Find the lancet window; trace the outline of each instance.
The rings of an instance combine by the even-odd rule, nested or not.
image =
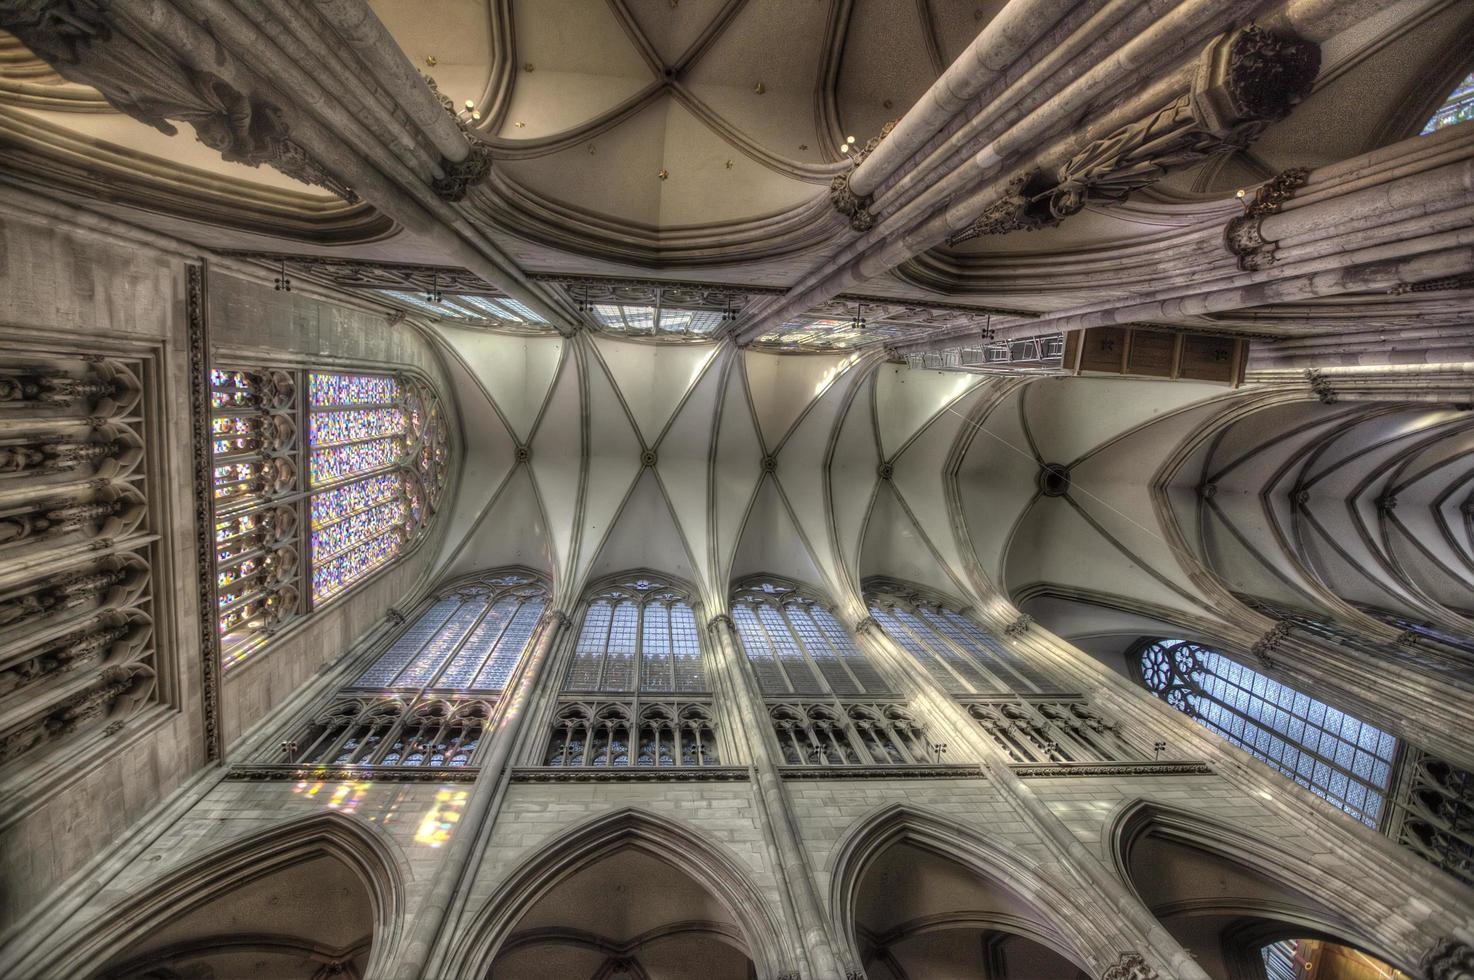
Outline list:
[[[764,696],[805,695],[832,695],[843,698],[889,693],[889,688],[873,665],[859,650],[852,636],[817,595],[784,580],[765,578],[744,583],[734,592],[731,605],[732,618],[746,655],[754,668]]]
[[[690,590],[655,573],[633,572],[606,579],[589,590],[581,626],[540,763],[562,767],[686,767],[719,765],[713,707]]]
[[[884,679],[820,596],[789,581],[763,576],[739,584],[731,601],[731,615],[739,638],[767,702],[770,725],[784,763],[795,766],[916,765],[938,761],[922,727],[904,702],[895,698]]]
[[[917,660],[945,690],[956,696],[1010,692],[1029,693],[1057,690],[1059,685],[1027,658],[1017,654],[941,597],[908,584],[885,579],[873,579],[866,582],[866,595],[870,614],[894,643]]]
[[[1384,814],[1398,745],[1394,736],[1233,661],[1204,646],[1184,640],[1161,639],[1147,644],[1137,655],[1140,676],[1147,689],[1199,723],[1367,825],[1376,828]]]
[[[449,441],[440,403],[426,383],[404,376],[307,372],[266,367],[218,368],[211,373],[217,600],[223,663],[229,667],[244,661],[286,623],[335,598],[399,556],[426,529],[445,482]]]
[[[536,635],[547,607],[547,584],[529,574],[510,572],[483,576],[455,584],[437,595],[411,624],[377,654],[373,662],[322,709],[296,738],[282,745],[284,761],[297,763],[413,767],[473,765],[495,707]]]
[[[148,362],[98,357],[10,353],[0,361],[0,766],[38,755],[65,743],[75,749],[82,739],[107,738],[157,699],[153,564],[155,535],[149,516],[144,385]]]

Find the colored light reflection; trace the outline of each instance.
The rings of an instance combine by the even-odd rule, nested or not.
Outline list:
[[[355,813],[362,803],[372,783],[368,782],[344,782],[333,784],[321,781],[298,781],[292,791],[309,799],[323,800],[328,808],[335,809],[345,813]]]
[[[434,803],[421,822],[415,837],[415,842],[437,849],[449,840],[464,808],[468,795],[468,791],[444,787],[437,792]]]

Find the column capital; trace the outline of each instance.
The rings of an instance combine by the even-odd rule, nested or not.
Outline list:
[[[730,632],[735,632],[735,624],[729,615],[723,613],[712,616],[707,623],[707,629],[712,632],[716,632],[720,627],[724,627]]]

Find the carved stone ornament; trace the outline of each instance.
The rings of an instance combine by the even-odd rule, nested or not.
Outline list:
[[[1261,636],[1252,646],[1250,652],[1265,668],[1273,670],[1277,665],[1271,655],[1278,650],[1279,646],[1290,634],[1294,627],[1292,623],[1283,620],[1278,622]]]
[[[1424,956],[1420,964],[1421,969],[1429,980],[1474,980],[1474,947],[1460,941],[1444,938],[1438,941]]]
[[[998,234],[1053,225],[1091,204],[1118,203],[1173,172],[1245,147],[1307,95],[1319,69],[1320,53],[1316,44],[1274,34],[1253,26],[1217,37],[1201,54],[1191,90],[1151,114],[1090,143],[1049,176],[1028,172],[1011,181],[1003,197],[966,228],[947,239],[953,245],[984,234]]]
[[[832,180],[830,188],[830,201],[837,211],[849,219],[850,228],[857,232],[866,232],[873,226],[874,218],[868,209],[873,197],[856,195],[849,187],[850,179],[860,165],[893,130],[899,120],[891,120],[884,125],[877,136],[868,141],[864,148],[851,155],[852,164],[849,169]]]
[[[1283,206],[1308,179],[1309,171],[1305,168],[1293,168],[1283,172],[1260,186],[1253,197],[1245,201],[1244,213],[1231,219],[1225,227],[1224,238],[1226,248],[1237,257],[1239,269],[1243,271],[1259,271],[1274,264],[1277,244],[1263,238],[1261,228],[1265,216],[1279,212]]]
[[[1161,980],[1160,975],[1148,965],[1144,957],[1138,953],[1122,953],[1116,964],[1102,974],[1102,980]]]
[[[1004,631],[1007,636],[1014,637],[1021,636],[1028,632],[1032,626],[1034,622],[1033,618],[1027,614],[1020,614],[1017,618],[1006,626]]]
[[[442,199],[449,202],[457,202],[463,199],[472,187],[484,181],[490,174],[492,163],[490,149],[473,134],[449,97],[440,92],[434,78],[422,72],[421,76],[432,93],[466,137],[469,144],[469,154],[460,161],[441,160],[443,175],[432,179],[431,185],[434,192]]]
[[[1323,404],[1333,404],[1338,400],[1334,387],[1331,382],[1318,368],[1307,368],[1305,374],[1306,379],[1312,391]]]
[[[1036,170],[1030,170],[1011,179],[1003,196],[988,208],[966,227],[948,237],[948,245],[956,245],[984,235],[1006,234],[1017,231],[1031,231],[1056,225],[1060,222],[1047,208],[1038,206],[1038,199],[1048,195],[1052,184]]]
[[[200,142],[219,152],[223,159],[255,167],[266,164],[299,181],[324,188],[354,204],[358,199],[354,192],[326,170],[304,147],[293,141],[279,106],[240,90],[219,74],[186,65],[153,38],[136,40],[126,36],[108,16],[110,8],[100,0],[8,0],[0,5],[0,27],[16,35],[29,49],[49,62],[65,79],[96,88],[113,108],[170,136],[179,132],[171,120],[191,124]]]

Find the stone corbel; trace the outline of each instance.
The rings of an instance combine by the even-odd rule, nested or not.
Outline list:
[[[1305,168],[1293,168],[1283,172],[1260,186],[1252,198],[1245,201],[1243,214],[1230,219],[1223,232],[1226,249],[1237,257],[1238,268],[1243,271],[1258,271],[1274,265],[1277,243],[1265,239],[1262,234],[1262,224],[1265,217],[1280,211],[1284,203],[1291,199],[1294,193],[1308,181],[1309,171]]]
[[[878,135],[870,140],[863,149],[852,155],[852,164],[846,172],[837,176],[832,180],[830,190],[830,201],[838,212],[848,218],[850,226],[856,232],[869,231],[875,219],[868,209],[872,199],[870,195],[862,196],[854,194],[849,185],[850,179],[861,163],[894,128],[898,120],[892,120],[884,125]]]
[[[1312,391],[1321,403],[1329,405],[1337,402],[1337,396],[1334,387],[1329,379],[1319,370],[1315,368],[1308,368],[1305,373],[1306,379]]]
[[[1288,638],[1293,628],[1292,624],[1286,621],[1279,621],[1262,635],[1251,647],[1250,652],[1262,666],[1269,670],[1273,670],[1277,666],[1271,655],[1276,652],[1283,641]]]
[[[305,148],[293,140],[278,105],[238,89],[215,72],[199,70],[176,59],[152,37],[133,41],[111,16],[109,8],[98,0],[5,0],[0,3],[0,27],[12,33],[66,79],[96,88],[113,108],[170,136],[179,132],[172,122],[188,122],[195,130],[197,139],[229,161],[257,167],[264,163],[301,182],[325,188],[353,204],[359,199],[354,191],[326,170]]]
[[[432,180],[432,189],[443,201],[456,202],[463,200],[473,187],[485,181],[491,172],[492,158],[488,147],[475,136],[460,115],[451,99],[439,91],[437,83],[430,75],[420,74],[433,95],[455,122],[469,144],[468,155],[456,162],[442,156],[441,167],[443,175]]]
[[[1161,980],[1160,975],[1150,967],[1143,956],[1138,953],[1121,953],[1119,960],[1102,975],[1102,980]]]
[[[732,619],[726,614],[718,614],[710,618],[707,625],[708,630],[714,633],[723,627],[730,633],[735,633],[735,625]]]
[[[1421,969],[1429,980],[1474,980],[1474,948],[1467,944],[1447,938],[1442,938],[1425,954],[1420,964]]]
[[[1051,226],[1091,204],[1119,203],[1170,173],[1248,146],[1269,124],[1282,118],[1308,94],[1321,65],[1318,45],[1251,26],[1219,36],[1206,47],[1199,58],[1190,90],[1157,110],[1094,141],[1052,172],[1025,171],[1011,180],[1004,197],[963,230],[947,239],[953,245],[978,236]]]

